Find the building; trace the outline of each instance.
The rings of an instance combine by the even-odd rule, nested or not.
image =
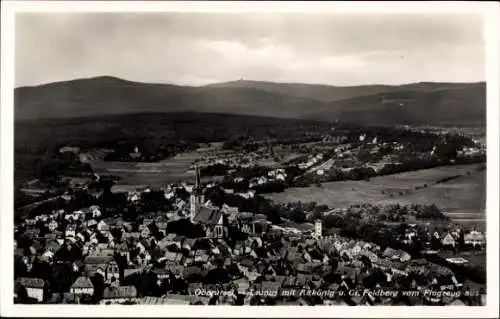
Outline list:
[[[206,237],[213,238],[224,238],[228,236],[228,226],[229,224],[227,216],[224,212],[216,208],[204,206],[204,200],[203,191],[200,185],[200,176],[198,166],[195,164],[195,183],[192,189],[190,197],[190,219],[192,223],[201,224],[204,226],[206,233]]]
[[[111,286],[104,289],[103,295],[102,297],[101,304],[106,304],[121,303],[134,300],[137,296],[137,289],[133,286]]]
[[[54,231],[58,228],[58,224],[55,220],[51,220],[48,225],[48,228],[50,232],[52,232]]]
[[[78,154],[80,152],[80,148],[79,147],[63,146],[65,147],[61,147],[59,150],[60,153],[71,153]]]
[[[456,242],[452,235],[449,233],[447,233],[443,238],[441,241],[443,247],[450,247],[454,248],[456,244]]]
[[[201,207],[196,215],[193,220],[194,223],[202,224],[205,228],[206,233],[206,237],[213,238],[224,238],[228,236],[228,220],[226,215],[222,211],[218,209],[205,207]]]
[[[43,280],[39,278],[31,278],[21,277],[17,279],[16,283],[26,289],[28,297],[36,299],[38,302],[42,302],[44,298],[44,290],[45,284],[44,280]]]
[[[192,222],[197,214],[198,214],[200,206],[204,203],[204,199],[203,190],[201,189],[200,176],[199,169],[197,165],[195,165],[195,183],[192,189],[190,197],[190,217]]]
[[[236,219],[235,221],[239,229],[244,233],[251,234],[255,234],[255,214],[253,213],[241,213],[236,215]]]
[[[469,233],[465,235],[464,236],[464,241],[466,245],[470,245],[474,247],[482,247],[484,246],[486,242],[485,237],[482,233],[475,230],[474,230]]]
[[[82,277],[78,277],[71,287],[70,291],[72,294],[79,295],[93,295],[94,291],[94,287],[91,281],[88,277],[80,276]]]
[[[117,264],[112,256],[87,256],[84,261],[85,267],[87,274],[87,276],[91,277],[95,274],[98,273],[103,276],[104,282],[109,283],[114,278],[119,280],[119,268]]]
[[[315,228],[314,237],[317,238],[321,238],[322,236],[322,221],[321,219],[317,219],[315,222]]]

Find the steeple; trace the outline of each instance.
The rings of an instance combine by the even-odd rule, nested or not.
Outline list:
[[[193,190],[200,190],[200,174],[199,169],[197,164],[195,164],[195,182]]]
[[[195,179],[194,184],[190,197],[190,217],[191,221],[193,221],[199,210],[200,205],[204,202],[201,186],[199,169],[197,164],[194,165],[195,171]]]

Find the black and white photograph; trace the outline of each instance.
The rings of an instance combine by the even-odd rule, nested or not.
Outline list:
[[[245,316],[273,315],[280,308],[292,317],[308,309],[330,316],[342,314],[343,309],[366,316],[377,315],[377,308],[403,315],[419,308],[421,314],[464,314],[485,316],[498,312],[498,55],[498,36],[491,38],[491,19],[499,4],[463,2],[422,10],[399,3],[401,12],[363,4],[330,7],[326,4],[298,2],[290,4],[247,2],[209,3],[163,3],[148,10],[147,2],[126,1],[121,11],[117,4],[82,3],[80,8],[46,2],[23,6],[21,1],[2,8],[2,40],[9,48],[2,48],[2,266],[2,303],[9,303],[9,314],[16,309],[73,309],[75,314],[90,308],[98,314],[107,309],[152,316],[140,306],[173,306],[186,311],[175,315],[201,314],[196,306],[210,306],[202,309],[232,309],[218,314]],[[163,316],[175,313],[160,307]]]

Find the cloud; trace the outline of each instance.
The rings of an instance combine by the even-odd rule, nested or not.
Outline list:
[[[242,78],[270,81],[304,82],[346,85],[377,83],[392,84],[416,81],[473,81],[484,80],[484,44],[481,36],[482,28],[481,19],[472,15],[402,15],[276,14],[218,14],[196,13],[140,14],[126,13],[26,14],[16,16],[16,85],[31,85],[82,77],[113,75],[136,81],[199,85]]]

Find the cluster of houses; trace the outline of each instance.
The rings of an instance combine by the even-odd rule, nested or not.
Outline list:
[[[409,207],[408,214],[405,215],[407,224],[404,233],[394,235],[394,239],[403,244],[410,245],[414,243],[417,239],[424,243],[424,249],[428,252],[435,251],[430,248],[432,243],[439,243],[436,248],[437,249],[448,251],[467,251],[465,250],[479,251],[484,250],[486,246],[486,234],[476,229],[475,227],[467,229],[450,221],[446,225],[438,225],[434,226],[429,223],[418,223],[416,218],[417,210]],[[360,220],[369,223],[376,217],[381,206],[377,206],[365,204],[363,205],[357,205],[347,208],[338,208],[328,211],[327,214],[332,214],[344,217],[355,215],[359,215]],[[391,214],[392,205],[382,206],[382,213]]]
[[[304,305],[327,304],[372,305],[402,304],[409,305],[432,304],[481,304],[481,300],[464,296],[468,284],[455,276],[451,270],[423,259],[414,259],[406,252],[389,248],[382,250],[376,244],[335,236],[324,236],[322,222],[316,220],[313,232],[275,226],[265,220],[265,216],[241,212],[236,207],[214,207],[204,199],[197,168],[195,182],[189,190],[190,194],[189,202],[177,201],[176,211],[145,214],[135,221],[125,221],[121,216],[105,217],[98,205],[70,212],[61,209],[25,219],[16,228],[15,256],[27,271],[16,279],[16,298],[22,302],[27,298],[37,303],[160,304],[224,304],[237,305],[296,304]],[[62,263],[71,263],[71,283],[63,293],[53,293],[49,278],[40,278],[33,275],[34,263],[42,263],[50,269]],[[180,235],[180,229],[172,229],[168,224],[183,221],[204,230],[194,236]],[[480,232],[468,233],[467,241],[479,245],[483,244]],[[404,289],[415,291],[415,295],[409,298],[389,293]],[[285,172],[275,169],[269,177],[275,178]],[[334,293],[319,296],[315,292],[329,291]],[[289,294],[283,292],[299,290],[305,293]],[[351,294],[350,291],[365,291],[365,294]],[[165,192],[170,196],[175,197],[175,192]],[[443,240],[448,243],[449,239],[447,234]],[[144,287],[146,281],[151,283]]]
[[[478,147],[474,146],[476,147],[463,147],[461,150],[457,151],[457,155],[462,156],[468,156],[485,155],[486,153],[486,149],[483,147]]]
[[[278,304],[354,304],[358,305],[395,304],[465,304],[467,300],[458,298],[457,292],[464,290],[464,283],[459,281],[449,269],[429,262],[424,259],[414,259],[406,252],[389,248],[382,250],[372,243],[335,236],[323,236],[321,222],[317,222],[312,235],[292,229],[285,229],[268,225],[259,234],[255,231],[253,215],[241,213],[209,212],[204,206],[198,208],[192,220],[206,224],[207,236],[191,238],[170,233],[166,234],[162,215],[152,218],[145,218],[136,232],[130,224],[117,219],[101,219],[98,223],[89,222],[100,218],[93,213],[87,224],[69,232],[55,229],[47,235],[45,241],[33,236],[33,243],[26,252],[16,250],[16,255],[22,256],[24,262],[28,264],[37,258],[50,265],[60,262],[57,257],[59,250],[71,248],[81,252],[81,257],[73,262],[73,271],[76,277],[69,290],[62,295],[48,295],[47,284],[42,278],[17,277],[16,284],[25,288],[28,296],[41,303],[54,302],[80,303],[86,295],[89,299],[96,294],[95,277],[100,277],[105,284],[99,304]],[[312,298],[305,293],[297,296],[284,296],[282,291],[303,289],[322,291],[381,289],[389,291],[396,290],[406,282],[415,291],[441,290],[443,285],[455,292],[456,298],[441,297],[436,300],[426,300],[424,293],[410,300],[389,296],[381,298],[369,294],[340,299],[336,293],[327,298]],[[149,291],[140,291],[139,287],[127,283],[127,278],[134,275],[156,277],[155,287]],[[240,231],[248,235],[230,244],[226,241],[230,234],[227,225],[238,225]],[[165,236],[158,241],[149,226],[154,224]],[[173,289],[174,282],[183,282],[185,289]],[[112,229],[117,229],[122,233],[120,241],[113,234]],[[78,214],[65,214],[71,221]],[[161,290],[160,295],[153,295],[156,290]],[[118,258],[122,258],[127,262],[119,263]]]
[[[483,233],[474,229],[464,234],[463,233],[464,244],[468,247],[475,249],[483,249],[486,244],[486,238]],[[440,240],[442,247],[447,248],[455,249],[459,244],[459,239],[461,235],[461,230],[457,229],[456,231],[448,232],[445,233],[440,236],[437,232],[432,235],[437,239]]]
[[[251,167],[262,163],[269,162],[270,164],[274,163],[274,158],[271,156],[269,151],[264,148],[262,148],[256,151],[247,152],[231,150],[213,149],[206,150],[200,149],[199,151],[203,152],[203,157],[197,160],[197,165],[202,166],[221,165],[225,165],[231,167]]]
[[[376,136],[371,139],[367,139],[366,134],[359,135],[359,141],[361,144],[346,143],[344,142],[332,148],[333,152],[329,157],[322,152],[319,152],[315,155],[310,155],[307,160],[298,164],[299,168],[307,170],[307,173],[315,173],[318,175],[325,175],[332,167],[344,172],[348,172],[356,168],[372,168],[375,172],[379,172],[388,164],[397,164],[399,160],[396,153],[380,156],[378,155],[381,148],[390,146],[392,150],[397,151],[404,150],[404,145],[398,142],[379,142]],[[361,161],[357,156],[360,151],[367,152],[379,159],[366,162]]]

